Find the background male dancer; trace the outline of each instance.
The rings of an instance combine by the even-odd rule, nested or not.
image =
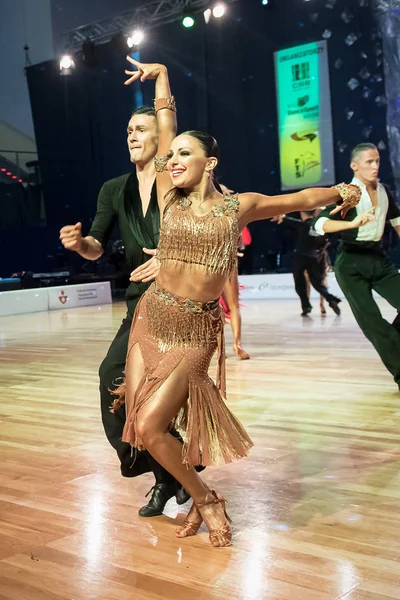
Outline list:
[[[319,234],[342,232],[342,238],[335,264],[336,278],[362,331],[374,346],[386,367],[392,374],[400,390],[400,335],[396,325],[398,317],[393,326],[383,318],[372,294],[373,289],[399,311],[400,307],[400,276],[397,269],[388,259],[383,249],[382,240],[387,217],[400,236],[400,210],[387,187],[380,183],[378,177],[380,162],[379,150],[373,144],[365,143],[355,147],[351,154],[351,168],[354,174],[352,182],[358,185],[362,191],[360,203],[348,212],[344,221],[339,217],[329,215],[329,207],[323,210],[316,220],[314,227]]]

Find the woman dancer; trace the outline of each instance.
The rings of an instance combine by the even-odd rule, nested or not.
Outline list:
[[[335,213],[359,202],[360,190],[355,186],[340,185],[337,189],[317,189],[271,198],[254,192],[225,197],[215,190],[212,173],[218,163],[218,145],[212,137],[200,132],[188,132],[175,138],[176,123],[175,106],[170,90],[166,67],[156,64],[143,64],[126,57],[138,70],[128,73],[127,85],[136,80],[156,79],[156,107],[159,132],[158,155],[156,159],[158,198],[162,220],[158,253],[160,272],[157,280],[142,297],[137,307],[130,335],[126,369],[126,385],[118,390],[120,402],[126,399],[127,419],[122,439],[136,448],[144,448],[181,483],[193,498],[194,504],[182,528],[176,534],[180,536],[194,535],[203,519],[208,527],[211,544],[216,548],[231,545],[231,531],[223,498],[207,487],[191,465],[226,463],[247,455],[253,444],[246,432],[224,403],[225,392],[223,327],[222,310],[218,301],[227,280],[237,264],[237,244],[239,233],[250,221],[267,218],[293,210],[310,209],[340,201]],[[217,385],[207,376],[211,358],[218,349]],[[185,431],[184,448],[168,431],[172,422]]]

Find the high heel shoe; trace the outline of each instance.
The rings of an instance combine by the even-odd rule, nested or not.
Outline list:
[[[176,536],[179,538],[190,537],[196,535],[203,521],[203,519],[194,502],[190,510],[182,524],[176,531]],[[191,520],[190,517],[196,516],[196,520]]]
[[[212,504],[221,504],[224,514],[226,520],[222,527],[215,529],[210,528],[207,523],[207,516],[202,516],[209,530],[209,538],[213,547],[226,547],[232,545],[232,534],[230,524],[232,522],[226,511],[226,503],[225,499],[214,491],[210,490],[207,495],[207,496],[211,495],[212,497],[201,504],[197,504],[197,507],[201,513],[200,509]]]
[[[240,345],[235,344],[233,347],[233,351],[240,360],[248,360],[250,359],[250,355],[246,352],[244,350]]]

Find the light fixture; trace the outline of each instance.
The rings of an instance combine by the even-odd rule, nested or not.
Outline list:
[[[127,44],[130,49],[134,46],[138,46],[144,41],[145,35],[143,31],[139,29],[138,29],[134,31],[133,31],[132,35],[127,38]]]
[[[205,23],[208,24],[210,20],[212,14],[212,10],[209,8],[205,10],[203,14],[204,16]]]
[[[219,3],[214,6],[212,13],[215,18],[219,18],[223,17],[226,11],[226,8],[225,4],[221,3]]]
[[[270,0],[262,0],[262,2],[261,2],[263,6],[264,6],[268,5],[269,1]]]
[[[195,22],[194,17],[192,16],[186,16],[182,19],[182,23],[183,27],[187,28],[191,28],[194,26]]]
[[[193,11],[189,3],[184,9],[182,15],[182,19],[181,23],[183,27],[188,28],[192,28],[195,24],[195,19]]]
[[[60,75],[70,75],[75,67],[75,63],[72,56],[68,54],[66,54],[61,57],[59,67],[60,65]]]

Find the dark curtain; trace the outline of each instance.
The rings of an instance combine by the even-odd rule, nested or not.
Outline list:
[[[214,19],[207,26],[200,15],[194,28],[185,31],[178,22],[149,32],[148,39],[141,51],[142,60],[164,62],[168,65],[173,91],[178,101],[179,131],[196,128],[207,130],[219,140],[221,148],[220,180],[238,191],[251,190],[274,195],[280,191],[276,101],[273,53],[280,49],[321,39],[328,39],[337,181],[350,180],[349,153],[353,145],[365,140],[379,144],[382,157],[382,179],[391,184],[385,123],[386,109],[380,44],[371,10],[366,0],[325,0],[317,3],[294,0],[271,0],[265,8],[259,0],[241,0],[229,7],[229,14],[219,21]],[[43,183],[47,222],[58,226],[82,220],[87,228],[95,211],[97,194],[103,181],[128,171],[130,167],[126,147],[126,125],[135,103],[135,90],[123,86],[126,48],[120,39],[94,48],[94,54],[86,61],[77,55],[75,72],[70,76],[60,76],[57,62],[50,62],[29,67],[28,77]],[[274,259],[282,263],[282,254],[290,254],[291,248],[273,224],[256,222],[252,227],[251,269],[257,272],[274,266]],[[151,103],[154,96],[154,83],[143,85],[145,103]]]

